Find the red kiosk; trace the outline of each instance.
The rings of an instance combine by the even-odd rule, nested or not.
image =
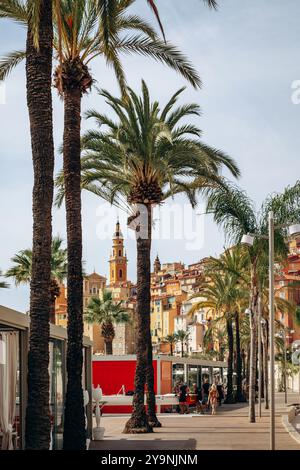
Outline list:
[[[223,380],[226,384],[226,363],[217,361],[209,361],[193,358],[183,358],[175,356],[158,355],[153,357],[153,362],[155,382],[154,385],[156,394],[158,398],[158,412],[162,411],[174,403],[174,386],[180,380],[184,381],[191,388],[194,382],[199,386],[205,378],[209,378],[211,383],[215,380]],[[112,356],[102,356],[94,355],[92,364],[93,382],[93,387],[101,386],[103,393],[103,401],[107,398],[107,405],[103,405],[102,413],[130,413],[132,409],[130,403],[132,398],[126,394],[134,391],[134,378],[136,363],[136,355]]]

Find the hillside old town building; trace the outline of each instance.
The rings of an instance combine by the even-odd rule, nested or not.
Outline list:
[[[156,254],[151,275],[151,330],[154,353],[170,353],[170,345],[164,340],[168,336],[182,330],[190,332],[182,352],[182,344],[176,343],[173,349],[175,354],[187,353],[191,355],[203,352],[203,338],[208,324],[214,316],[214,312],[202,309],[190,316],[190,310],[194,303],[200,300],[196,295],[204,279],[204,269],[207,258],[186,266],[181,262],[162,263]],[[113,355],[126,355],[135,353],[135,322],[136,300],[136,286],[127,277],[127,269],[128,261],[124,244],[124,239],[118,220],[112,239],[112,246],[109,261],[109,279],[95,272],[85,276],[83,282],[84,308],[86,308],[91,298],[95,296],[101,296],[104,290],[110,290],[114,301],[121,302],[128,311],[131,317],[131,323],[115,325],[115,337],[113,341]],[[276,295],[300,306],[300,239],[291,242],[287,265],[278,267],[275,281]],[[97,324],[91,325],[84,323],[84,334],[93,341],[93,353],[97,355],[104,355],[104,343],[101,333],[101,326]],[[67,290],[63,283],[60,287],[60,295],[56,301],[56,324],[67,327]],[[289,335],[288,343],[292,343],[295,339],[300,339],[300,328],[297,324],[295,316],[283,314],[279,312],[276,317],[287,327],[294,332]],[[217,351],[220,345],[216,344],[211,346]]]

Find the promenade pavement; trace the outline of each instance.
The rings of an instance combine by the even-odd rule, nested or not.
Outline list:
[[[111,415],[102,417],[101,424],[105,429],[105,436],[103,441],[91,441],[90,450],[218,450],[269,450],[269,412],[262,407],[262,418],[257,417],[256,423],[249,423],[248,416],[248,404],[235,404],[233,405],[222,405],[215,416],[207,415],[196,415],[160,414],[159,418],[162,424],[162,428],[157,428],[153,433],[141,435],[131,435],[121,434],[128,416],[124,415]],[[300,450],[300,446],[286,431],[281,421],[282,414],[287,413],[288,408],[284,405],[283,394],[276,394],[276,450]],[[289,403],[300,402],[299,395],[289,394]]]

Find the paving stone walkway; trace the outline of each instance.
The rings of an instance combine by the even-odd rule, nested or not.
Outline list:
[[[221,406],[216,416],[206,415],[197,416],[193,415],[161,414],[159,417],[164,427],[156,429],[154,433],[143,435],[126,435],[121,433],[128,416],[104,416],[101,421],[101,426],[105,427],[105,437],[103,441],[91,442],[90,450],[134,450],[138,449],[145,450],[226,450],[269,450],[269,418],[268,411],[263,410],[261,419],[257,417],[257,423],[248,423],[248,406],[243,404]],[[278,394],[276,398],[276,450],[300,450],[300,446],[286,431],[281,421],[281,416],[288,410],[284,405],[282,395]],[[289,403],[299,402],[299,396],[290,395]]]

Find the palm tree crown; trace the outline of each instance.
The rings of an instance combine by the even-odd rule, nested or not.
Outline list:
[[[90,301],[86,309],[85,314],[85,321],[92,324],[93,323],[103,324],[104,323],[116,323],[114,324],[129,322],[130,318],[128,312],[122,305],[122,301],[115,303],[113,300],[111,291],[104,291],[102,298],[98,297],[93,297]]]
[[[111,291],[104,291],[101,299],[98,297],[93,297],[90,301],[86,309],[84,317],[86,322],[92,324],[98,323],[97,324],[101,325],[101,330],[105,343],[105,350],[106,354],[112,354],[112,342],[115,336],[115,330],[114,325],[121,323],[130,323],[131,319],[126,309],[122,305],[122,301],[115,303],[113,300]]]
[[[190,337],[190,332],[185,330],[178,330],[175,334],[175,339],[176,343],[180,342],[181,344],[181,354],[182,358],[184,354],[184,345],[186,345],[186,351],[188,354],[188,341]]]
[[[183,118],[193,115],[199,116],[199,105],[190,104],[174,107],[178,97],[185,88],[178,90],[171,98],[165,107],[161,110],[157,101],[151,102],[147,85],[142,80],[142,97],[137,96],[133,90],[129,89],[129,99],[123,100],[114,97],[106,91],[100,92],[119,119],[115,121],[104,114],[91,110],[87,112],[87,117],[95,119],[100,130],[87,132],[82,139],[83,156],[82,161],[82,187],[117,205],[122,205],[120,198],[124,197],[131,203],[156,204],[178,193],[185,192],[193,206],[196,204],[196,194],[198,190],[223,183],[218,171],[225,165],[234,176],[239,176],[239,171],[234,161],[222,152],[202,143],[199,139],[201,132],[195,125],[180,123]],[[56,182],[60,189],[57,200],[60,205],[64,193],[63,186],[63,176],[61,172]],[[107,127],[105,131],[101,131],[103,126]]]
[[[176,338],[176,334],[175,333],[167,335],[164,339],[164,341],[169,344],[170,348],[170,354],[173,355],[173,347],[177,340]]]
[[[274,213],[275,225],[278,226],[275,233],[275,249],[278,262],[286,257],[288,250],[285,240],[286,230],[282,225],[290,224],[300,218],[300,182],[296,182],[294,186],[285,188],[284,192],[269,195],[265,200],[257,212],[253,202],[244,191],[232,184],[228,185],[230,190],[224,190],[221,186],[217,190],[211,193],[207,204],[207,211],[213,213],[214,221],[223,228],[227,239],[232,244],[238,244],[244,234],[253,233],[256,235],[253,247],[249,252],[251,258],[260,256],[260,262],[266,264],[268,258],[264,256],[268,251],[268,241],[263,238],[268,232],[268,213],[271,209]],[[262,270],[266,269],[262,266]]]
[[[135,0],[117,0],[108,2],[99,0],[63,0],[55,3],[54,12],[54,46],[58,63],[55,73],[55,84],[61,94],[67,88],[80,87],[82,93],[86,92],[91,86],[93,81],[88,68],[91,61],[101,55],[114,70],[123,94],[126,94],[126,81],[124,71],[120,59],[120,54],[124,53],[128,54],[137,53],[141,55],[148,56],[166,64],[181,74],[195,87],[202,85],[197,73],[182,53],[170,43],[162,41],[149,23],[128,11]],[[36,10],[32,12],[32,2],[28,1],[25,4],[19,0],[8,0],[0,4],[0,18],[9,18],[18,23],[26,26],[32,14],[37,14]],[[14,51],[2,59],[0,63],[0,80],[4,79],[16,65],[20,63],[25,57],[25,51]]]
[[[31,281],[32,257],[32,249],[25,249],[13,256],[11,260],[14,264],[11,268],[9,268],[5,274],[6,277],[14,278],[15,284],[17,285],[25,283],[26,284]],[[51,278],[61,282],[66,278],[67,272],[67,249],[63,248],[62,247],[63,240],[59,236],[55,236],[52,241],[51,266]]]

